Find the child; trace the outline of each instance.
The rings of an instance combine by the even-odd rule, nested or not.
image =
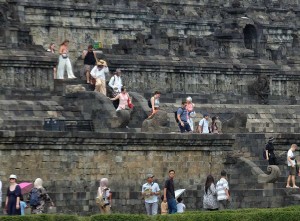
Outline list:
[[[181,197],[178,197],[177,200],[178,204],[177,202],[177,213],[183,213],[186,207],[182,202],[183,201]]]
[[[162,195],[161,198],[162,202],[161,203],[161,215],[165,215],[168,214],[168,206],[167,202],[162,201],[164,200],[164,195]]]
[[[20,198],[20,205],[21,215],[25,215],[25,208],[27,208],[27,204],[24,202],[23,195],[21,195]]]

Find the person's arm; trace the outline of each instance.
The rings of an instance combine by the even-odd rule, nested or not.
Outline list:
[[[164,191],[164,197],[163,201],[166,202],[167,202],[167,196],[166,198],[167,188],[165,186]]]
[[[110,206],[111,208],[112,202],[112,194],[113,193],[109,192],[109,196],[108,199],[109,197]]]
[[[96,77],[97,66],[94,66],[90,73],[90,74],[93,78],[97,78]]]
[[[98,59],[97,58],[95,51],[93,51],[94,56],[96,63]]]
[[[229,193],[229,190],[226,188],[225,189],[226,196],[228,201],[230,197]]]
[[[8,196],[6,196],[5,205],[5,210],[7,210],[8,204]]]
[[[266,160],[269,160],[269,156],[267,148],[265,151],[266,153]]]
[[[109,99],[112,101],[114,101],[120,98],[120,94],[119,93],[116,97],[112,98]]]
[[[104,68],[104,73],[107,74],[109,73],[109,68],[107,66],[104,66],[103,70]]]
[[[181,117],[182,111],[177,111],[177,118],[179,122],[181,125],[182,126],[184,126],[184,124],[182,120],[181,121]]]
[[[151,98],[151,102],[152,108],[152,112],[154,112],[154,104],[155,100],[154,96],[152,97]]]
[[[88,51],[87,50],[83,50],[82,55],[82,59],[84,59],[87,54]]]

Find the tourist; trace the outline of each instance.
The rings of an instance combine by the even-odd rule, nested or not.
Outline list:
[[[151,109],[151,113],[147,119],[152,119],[156,113],[157,113],[159,109],[160,103],[159,99],[161,95],[161,92],[159,91],[155,91],[153,96],[151,97],[149,106]]]
[[[180,129],[181,133],[190,132],[191,132],[191,129],[189,123],[187,122],[188,114],[186,107],[187,103],[188,102],[184,101],[182,103],[182,107],[178,108],[177,113],[177,117],[179,129]]]
[[[270,166],[271,165],[277,165],[276,158],[274,151],[275,150],[274,147],[273,142],[274,138],[272,137],[270,137],[267,144],[266,145],[265,152],[266,150],[266,158],[268,161]]]
[[[132,106],[131,100],[129,94],[128,94],[125,86],[124,85],[121,89],[121,93],[120,93],[114,98],[110,98],[110,100],[114,101],[119,99],[119,105],[117,109],[115,110],[117,111],[121,110],[130,109],[130,103]]]
[[[161,215],[165,215],[168,214],[168,203],[166,202],[164,202],[164,195],[162,195],[161,198],[162,202],[161,203]]]
[[[96,64],[97,58],[96,59],[96,54],[93,50],[93,46],[91,45],[89,45],[87,50],[84,50],[82,54],[82,59],[84,59],[84,71],[86,78],[86,82],[89,83],[90,83],[91,77],[90,73],[93,68]]]
[[[96,63],[98,64],[93,68],[91,72],[91,76],[95,79],[96,79],[95,87],[95,91],[99,92],[105,95],[106,97],[106,85],[105,74],[108,74],[109,72],[109,70],[106,61],[102,60],[100,60]]]
[[[198,127],[198,131],[201,135],[201,133],[204,134],[210,133],[209,128],[209,123],[208,118],[209,120],[209,116],[208,114],[204,114],[202,119],[200,121]]]
[[[142,195],[145,201],[145,204],[147,215],[157,215],[158,209],[158,197],[160,194],[160,189],[158,184],[152,181],[154,176],[153,174],[148,174],[147,177],[147,181],[142,187]]]
[[[121,69],[118,68],[114,73],[114,74],[111,78],[108,84],[112,89],[114,91],[118,93],[122,92],[121,91],[122,85],[123,87],[122,83],[121,74]]]
[[[300,188],[295,184],[296,168],[296,164],[294,152],[297,148],[297,146],[296,144],[292,144],[290,148],[287,153],[287,160],[289,175],[287,181],[286,189],[287,188],[291,188],[290,183],[292,180],[292,188]]]
[[[215,134],[219,134],[219,130],[217,124],[216,120],[217,122],[217,117],[215,116],[212,117],[212,122],[210,128],[211,133]]]
[[[27,205],[25,201],[24,203],[24,199],[22,195],[20,197],[20,205],[21,215],[25,215],[25,210],[27,207]]]
[[[180,197],[178,197],[177,200],[178,204],[177,202],[177,213],[184,213],[184,212],[186,208],[185,204],[181,203],[183,202],[183,199]]]
[[[170,170],[169,173],[169,178],[170,179],[166,180],[164,188],[164,197],[163,201],[168,203],[168,210],[169,214],[173,214],[177,212],[177,207],[175,197],[174,181],[173,180],[175,176],[175,172],[174,170]]]
[[[186,108],[188,112],[188,118],[187,120],[190,126],[192,133],[194,130],[194,126],[193,117],[197,116],[196,115],[195,111],[194,110],[195,105],[196,104],[192,103],[192,99],[191,97],[187,97],[186,100],[187,104]]]
[[[13,174],[11,174],[9,178],[10,185],[9,186],[7,190],[7,194],[5,204],[5,208],[6,210],[8,215],[21,215],[20,204],[21,189],[19,185],[17,183],[17,176]]]
[[[227,179],[227,175],[226,171],[222,170],[221,173],[221,177],[219,181],[218,181],[216,185],[217,195],[217,199],[219,203],[219,210],[228,209],[229,205],[230,196],[229,193],[229,187]]]
[[[43,186],[43,181],[41,178],[37,178],[34,182],[34,186],[32,190],[30,192],[28,196],[29,202],[30,200],[31,214],[40,214],[45,213],[46,202],[47,203],[51,203],[52,206],[54,206],[54,204],[52,200],[48,194],[47,194],[46,190]]]
[[[55,52],[55,45],[56,44],[52,43],[49,45],[49,49],[48,47],[47,52],[50,52],[54,54]],[[57,78],[56,73],[57,75],[56,64],[53,68],[53,76],[55,80]]]
[[[69,80],[70,79],[72,79],[76,78],[73,73],[71,63],[69,57],[69,47],[68,49],[69,44],[69,40],[65,40],[60,46],[59,51],[59,60],[57,74],[57,79],[64,79],[64,75],[65,69],[65,67],[68,75]]]
[[[110,189],[109,187],[108,189],[108,179],[106,178],[102,178],[100,181],[100,185],[97,192],[97,197],[98,201],[96,202],[98,205],[101,213],[104,214],[110,214],[111,212],[112,199],[112,195]]]
[[[217,192],[216,189],[214,182],[214,179],[212,175],[208,175],[205,184],[203,200],[203,209],[208,210],[218,210]]]

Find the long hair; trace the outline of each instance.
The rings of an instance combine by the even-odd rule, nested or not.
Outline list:
[[[212,175],[208,175],[206,180],[205,187],[205,191],[207,195],[207,192],[210,187],[213,182],[214,184],[214,179]]]
[[[68,42],[69,44],[69,40],[65,39],[67,40],[65,40],[59,45],[61,46]]]

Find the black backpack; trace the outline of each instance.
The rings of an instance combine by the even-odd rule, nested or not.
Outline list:
[[[36,206],[40,205],[40,193],[39,189],[35,188],[34,187],[31,191],[30,198],[30,206]]]
[[[177,111],[174,111],[174,116],[175,114],[174,118],[175,116],[176,123],[179,123],[179,121],[177,117],[177,113],[179,109],[183,109],[181,107],[180,108],[179,107]],[[181,113],[180,118],[182,114],[183,113]]]
[[[148,101],[148,105],[150,109],[151,108],[152,109],[151,97]]]

